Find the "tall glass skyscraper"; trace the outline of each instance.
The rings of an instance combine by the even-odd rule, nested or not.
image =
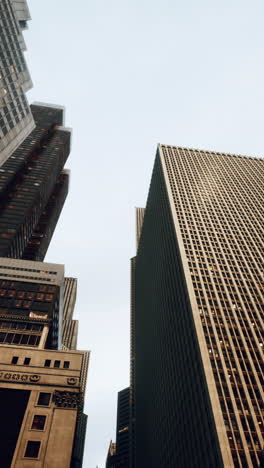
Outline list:
[[[23,54],[26,48],[23,36],[23,31],[27,26],[27,22],[30,18],[26,0],[1,0],[0,5],[0,164],[4,162],[33,129],[35,124],[31,111],[26,98],[26,93],[32,86],[30,75]]]
[[[33,260],[43,260],[45,255],[68,191],[68,182],[69,176],[67,172],[63,171],[64,165],[70,151],[70,144],[71,132],[63,127],[64,111],[61,107],[34,103],[31,107],[35,122],[35,128],[0,168],[0,193],[1,197],[0,212],[0,256],[8,256],[14,258],[23,258]]]
[[[215,467],[259,467],[264,442],[263,385],[263,360],[264,338],[263,330],[264,288],[263,258],[264,248],[264,159],[159,145],[153,172],[137,253],[133,263],[132,350],[133,365],[132,399],[135,403],[134,431],[135,463],[136,468]]]

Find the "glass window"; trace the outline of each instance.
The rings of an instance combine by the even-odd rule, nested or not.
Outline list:
[[[6,343],[12,343],[12,342],[14,335],[15,334],[9,333],[8,333],[6,337]]]
[[[54,368],[59,368],[60,366],[60,361],[59,360],[55,360],[54,363]]]
[[[29,339],[29,345],[34,346],[36,345],[36,339],[37,337],[33,335],[31,335]]]
[[[32,300],[34,298],[35,294],[34,292],[27,292],[27,298]]]
[[[45,296],[45,300],[49,302],[51,302],[53,299],[53,294],[46,294]]]
[[[29,335],[22,335],[21,344],[28,344],[28,341]]]
[[[12,359],[11,363],[12,361],[12,364],[17,364],[19,358],[17,356],[13,356]]]
[[[51,363],[51,360],[47,359],[46,361],[45,359],[45,362],[44,366],[46,367],[50,367]]]
[[[31,429],[36,430],[44,430],[46,418],[46,416],[42,415],[34,415],[33,421],[32,424]]]
[[[7,333],[0,332],[0,343],[3,342],[4,342],[6,334]]]
[[[23,299],[25,295],[25,292],[21,291],[18,291],[17,296],[19,299]]]
[[[28,440],[27,445],[24,457],[25,456],[27,458],[38,458],[39,451],[40,447],[40,442],[38,441],[29,441]]]
[[[14,334],[13,343],[16,344],[20,343],[21,337],[23,335],[18,334]]]
[[[26,357],[24,360],[24,365],[29,365],[30,364],[31,358]]]
[[[68,361],[64,361],[63,367],[66,369],[68,369],[70,366],[70,362]]]
[[[43,293],[38,293],[36,296],[37,301],[43,301],[45,296]]]
[[[50,402],[51,394],[49,393],[40,392],[39,395],[37,405],[42,406],[49,406]]]

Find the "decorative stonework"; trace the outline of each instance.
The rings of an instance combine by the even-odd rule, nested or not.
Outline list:
[[[56,406],[62,408],[77,409],[81,402],[82,398],[81,393],[74,392],[62,391],[55,390],[53,394],[53,400]]]
[[[78,381],[78,379],[73,377],[69,377],[68,379],[67,377],[67,383],[70,385],[76,385]]]
[[[39,382],[40,378],[40,376],[35,374],[31,375],[15,373],[7,372],[0,372],[0,380],[19,381],[23,382],[23,383],[27,382],[33,384],[31,383],[35,383]]]
[[[35,383],[39,381],[40,380],[40,376],[38,375],[31,375],[29,379],[30,379],[31,382]]]

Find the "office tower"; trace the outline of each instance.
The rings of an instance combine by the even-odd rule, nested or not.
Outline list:
[[[128,387],[119,392],[118,393],[117,414],[116,437],[116,443],[110,442],[106,463],[106,468],[129,468],[129,436],[130,414],[130,388]]]
[[[30,18],[26,0],[1,0],[0,5],[0,165],[6,160],[23,140],[27,137],[34,127],[34,120],[26,98],[26,93],[32,86],[31,79],[26,64],[23,53],[26,48],[25,45],[22,32],[27,26],[27,22]]]
[[[129,409],[130,413],[129,418],[129,468],[135,468],[135,420],[136,416],[135,409],[135,344],[135,277],[136,257],[132,257],[130,265],[130,385],[129,390],[130,394],[129,399]],[[138,248],[144,219],[145,209],[136,207],[136,251]]]
[[[62,107],[43,104],[35,104],[31,106],[35,122],[35,128],[0,168],[0,256],[6,256],[14,258],[22,258],[30,260],[43,260],[45,255],[68,191],[69,175],[63,168],[70,151],[70,145],[71,131],[63,127],[64,111]]]
[[[42,466],[59,467],[64,468],[68,466],[77,467],[81,466],[86,417],[83,413],[83,397],[85,390],[89,356],[89,352],[72,350],[61,350],[61,343],[64,339],[61,335],[63,315],[67,307],[64,302],[64,267],[60,265],[4,258],[0,258],[0,390],[1,400],[0,449],[0,464],[1,468],[30,466],[26,464],[35,461]],[[68,302],[72,301],[68,296]]]
[[[115,468],[116,466],[115,462],[116,458],[116,443],[112,442],[112,440],[111,439],[109,446],[108,452],[107,455],[106,464],[106,468]]]
[[[263,263],[264,239],[264,159],[159,145],[155,162],[134,269],[134,321],[135,393],[135,455],[137,468],[214,467],[258,467],[260,460],[263,442],[263,316],[264,288]]]
[[[129,406],[130,391],[129,387],[118,392],[117,415],[116,441],[116,468],[128,468],[129,458],[129,428],[130,404]]]

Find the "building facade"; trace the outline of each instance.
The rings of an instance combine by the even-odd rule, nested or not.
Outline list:
[[[31,260],[43,260],[45,255],[68,191],[69,175],[63,169],[70,151],[71,131],[63,127],[64,115],[64,108],[45,104],[35,104],[30,107],[35,120],[35,128],[0,168],[0,256],[7,256],[13,258],[23,258]]]
[[[64,279],[64,267],[60,265],[4,258],[0,258],[0,370],[1,419],[0,467],[22,467],[35,466],[59,467],[64,468],[69,467],[76,468],[82,466],[82,461],[86,423],[86,417],[83,413],[83,405],[89,358],[89,352],[77,351],[72,339],[64,334],[62,325],[65,315],[70,322],[75,301],[76,290],[69,288],[69,283],[77,284],[73,279]],[[63,342],[72,345],[72,349],[61,349]]]
[[[106,468],[115,468],[116,464],[116,443],[114,443],[111,439],[109,446],[108,452],[107,455],[106,464]]]
[[[30,75],[23,54],[26,48],[23,36],[23,31],[27,26],[27,22],[30,18],[26,0],[1,0],[0,5],[0,165],[8,158],[19,145],[29,134],[35,126],[34,119],[26,98],[26,93],[32,86]]]
[[[129,449],[130,437],[129,433],[130,427],[130,388],[128,387],[119,392],[118,391],[117,412],[116,437],[116,443],[110,442],[106,463],[106,468],[129,468]]]
[[[135,362],[135,464],[136,468],[213,467],[259,467],[264,444],[263,395],[263,319],[264,287],[263,264],[264,238],[264,159],[166,146],[159,146],[154,167],[137,254],[134,263],[133,351]]]

